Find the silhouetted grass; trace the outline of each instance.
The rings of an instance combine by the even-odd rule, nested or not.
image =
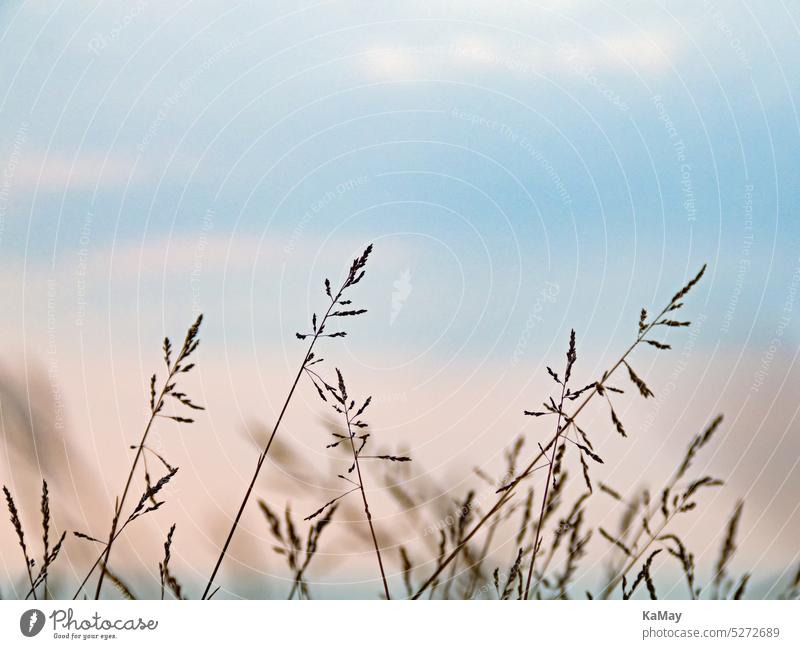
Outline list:
[[[360,491],[366,518],[372,539],[386,599],[391,599],[380,549],[367,497],[361,465],[362,460],[371,459],[393,462],[408,462],[412,458],[387,454],[381,455],[366,455],[362,453],[369,442],[371,434],[366,431],[368,424],[362,417],[372,401],[372,397],[367,397],[360,407],[356,408],[356,402],[348,394],[346,385],[341,371],[336,368],[337,386],[330,385],[315,371],[307,368],[309,377],[316,388],[321,399],[332,407],[344,419],[346,434],[333,433],[335,440],[326,447],[330,449],[335,448],[346,441],[352,455],[352,463],[345,473],[336,476],[352,486],[304,519],[312,520],[353,492]],[[348,475],[353,475],[356,479],[351,479]],[[329,403],[328,396],[333,399]]]
[[[95,592],[95,599],[99,599],[112,548],[116,539],[119,521],[140,460],[144,460],[144,480],[153,503],[155,505],[154,495],[157,491],[153,491],[145,456],[146,442],[155,422],[159,418],[165,418],[183,424],[194,423],[192,418],[165,412],[166,401],[169,396],[184,407],[193,410],[204,410],[196,404],[184,393],[177,390],[177,381],[180,376],[191,371],[196,365],[188,360],[199,346],[199,330],[203,317],[201,313],[187,332],[182,346],[174,360],[172,360],[173,349],[170,339],[165,337],[162,346],[167,375],[161,386],[157,391],[157,375],[153,373],[150,383],[150,414],[141,439],[138,445],[134,447],[136,451],[121,495],[116,501],[110,530],[104,551],[99,561],[94,564],[82,584],[81,589],[99,564],[101,568]],[[159,457],[169,470],[171,467]]]
[[[318,362],[313,350],[317,342],[322,338],[338,338],[346,336],[346,332],[340,329],[331,333],[326,329],[331,319],[356,316],[366,313],[366,309],[352,309],[350,299],[343,299],[349,290],[363,279],[367,262],[373,246],[369,245],[360,256],[353,260],[347,275],[338,290],[334,293],[330,279],[324,279],[324,288],[329,304],[320,320],[315,312],[311,319],[311,331],[307,333],[295,333],[298,340],[311,340],[264,449],[259,456],[254,473],[248,486],[206,585],[202,598],[206,599],[211,591],[214,581],[229,548],[250,498],[257,479],[300,379],[310,366]]]
[[[690,321],[675,319],[687,296],[704,275],[705,266],[652,317],[642,308],[630,345],[606,370],[585,383],[579,382],[578,337],[570,331],[563,368],[546,370],[556,389],[536,410],[524,410],[524,415],[550,423],[544,440],[520,436],[506,449],[504,473],[495,479],[487,468],[474,468],[482,488],[470,488],[460,497],[440,497],[447,491],[423,475],[396,479],[411,458],[401,453],[366,451],[374,439],[365,417],[373,398],[354,399],[339,368],[326,372],[314,349],[320,338],[341,338],[347,333],[332,323],[364,314],[366,309],[353,307],[348,291],[363,279],[371,245],[352,263],[338,290],[326,279],[322,285],[328,302],[321,318],[312,313],[309,330],[295,334],[308,345],[208,579],[201,598],[212,599],[216,579],[276,435],[302,376],[306,376],[326,407],[331,407],[341,423],[327,449],[345,449],[348,459],[336,479],[343,489],[305,518],[309,528],[301,535],[288,503],[280,517],[263,497],[257,501],[273,540],[272,550],[285,560],[292,583],[287,598],[311,599],[309,574],[336,509],[350,507],[351,495],[358,492],[386,599],[391,599],[391,562],[396,562],[398,585],[408,598],[477,599],[567,599],[578,594],[590,599],[647,597],[654,599],[669,593],[656,582],[657,568],[670,563],[680,569],[688,598],[742,599],[747,593],[751,572],[736,576],[733,567],[744,508],[739,500],[722,534],[719,555],[713,567],[698,566],[689,542],[675,530],[674,520],[697,515],[705,491],[723,486],[723,480],[709,475],[693,475],[693,465],[723,424],[719,415],[691,439],[679,464],[663,486],[626,493],[593,477],[606,452],[593,442],[592,428],[600,424],[581,416],[589,402],[601,403],[606,424],[624,439],[635,435],[636,427],[622,420],[620,403],[629,387],[636,398],[649,399],[655,396],[645,377],[635,369],[634,351],[649,348],[661,353],[671,348],[658,333],[690,326]],[[78,598],[96,569],[100,569],[94,597],[100,597],[106,576],[124,599],[136,599],[130,587],[109,565],[113,544],[131,523],[162,508],[161,494],[178,470],[147,444],[149,432],[160,417],[185,425],[193,419],[164,409],[170,399],[180,408],[203,410],[177,388],[178,379],[195,367],[189,359],[197,347],[202,315],[190,328],[177,355],[167,337],[162,346],[167,376],[160,384],[154,374],[150,384],[150,415],[133,459],[121,495],[116,499],[109,536],[98,538],[76,530],[74,537],[97,548],[97,557],[73,596]],[[43,554],[39,565],[33,558],[17,504],[8,488],[2,489],[25,567],[30,597],[51,597],[49,577],[65,541],[65,532],[55,539],[49,486],[43,481],[40,503]],[[417,530],[432,520],[442,522],[419,531],[419,547],[399,543],[382,545],[372,514],[365,479],[369,467],[383,466],[386,493],[405,511]],[[159,597],[187,598],[171,566],[176,544],[176,526],[172,523],[163,544],[163,557],[159,563]],[[582,567],[591,543],[610,559],[604,579],[595,592],[578,585],[588,572]],[[618,525],[591,525],[597,499],[612,499],[623,511]],[[800,567],[795,569],[778,597],[800,599]],[[124,515],[127,498],[137,474],[145,483],[139,501]],[[152,481],[148,458],[158,466],[162,477]],[[341,542],[326,534],[325,543]]]

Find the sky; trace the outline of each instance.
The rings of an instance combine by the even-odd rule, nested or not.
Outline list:
[[[721,411],[727,415],[726,438],[707,466],[732,477],[706,541],[708,548],[739,495],[752,502],[749,554],[773,573],[797,560],[797,411],[800,261],[798,79],[792,64],[800,57],[799,8],[785,2],[415,2],[7,2],[0,4],[0,291],[0,369],[27,412],[38,385],[57,428],[93,474],[98,465],[122,466],[145,413],[147,384],[165,334],[178,338],[199,311],[206,315],[196,388],[209,410],[187,438],[166,438],[167,447],[192,470],[182,500],[185,517],[200,531],[210,527],[188,496],[201,486],[215,516],[222,516],[245,482],[254,448],[244,431],[274,419],[302,351],[294,335],[324,303],[323,279],[341,279],[351,259],[371,242],[376,248],[357,300],[371,311],[325,352],[379,402],[375,416],[389,446],[406,445],[426,459],[419,470],[451,479],[453,492],[467,487],[474,463],[500,463],[502,447],[520,432],[540,434],[520,413],[541,401],[545,365],[561,362],[570,328],[577,330],[582,374],[588,381],[631,341],[640,308],[657,309],[706,262],[709,270],[685,307],[693,331],[670,333],[674,356],[643,352],[636,362],[661,398],[624,407],[645,423],[638,438],[620,449],[618,475],[633,486],[672,468],[692,434]],[[309,391],[287,424],[287,439],[324,461],[319,407]],[[64,490],[77,513],[82,486],[73,474]],[[209,484],[207,468],[221,462],[226,478],[219,487]],[[114,475],[104,475],[98,488],[110,497],[118,488]],[[77,515],[96,528],[98,514],[90,506]],[[29,480],[7,459],[10,482]],[[604,421],[599,432],[618,448]],[[200,555],[214,542],[208,531]]]

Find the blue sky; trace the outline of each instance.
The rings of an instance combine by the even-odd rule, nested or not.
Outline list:
[[[580,305],[610,303],[636,311],[639,302],[663,297],[704,261],[712,263],[712,280],[704,288],[710,309],[729,303],[742,249],[746,185],[752,184],[754,240],[740,308],[774,307],[784,300],[786,271],[798,262],[798,224],[796,79],[788,70],[800,47],[791,29],[797,17],[789,7],[701,3],[593,3],[573,2],[513,3],[506,8],[416,2],[377,9],[367,3],[171,4],[140,3],[127,7],[104,3],[62,4],[54,14],[42,3],[5,4],[3,78],[3,160],[11,159],[21,132],[20,164],[10,189],[1,244],[5,258],[27,257],[28,268],[73,262],[89,212],[92,250],[197,241],[210,209],[215,240],[287,242],[315,201],[344,184],[358,185],[327,203],[304,229],[301,242],[311,251],[338,243],[348,250],[374,238],[402,248],[413,275],[449,292],[469,280],[458,322],[481,317],[491,282],[491,325],[524,319],[526,298],[539,280],[557,281]],[[745,314],[733,320],[727,336],[740,345],[754,323]],[[287,254],[265,261],[263,282],[275,268],[298,261]],[[403,271],[393,267],[381,284],[381,291]],[[170,301],[181,301],[186,285],[171,288]],[[442,314],[430,313],[443,326],[450,320],[446,303]],[[583,326],[579,309],[563,315]],[[605,317],[596,328],[615,324]]]

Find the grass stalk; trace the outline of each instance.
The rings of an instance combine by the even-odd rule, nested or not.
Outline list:
[[[29,556],[24,536],[23,528],[20,520],[18,510],[11,494],[7,487],[3,486],[3,490],[10,516],[10,519],[17,535],[18,543],[22,551],[27,573],[31,587],[31,591],[34,599],[37,599],[34,578],[31,570],[33,562]]]
[[[357,476],[359,489],[363,502],[365,515],[368,523],[378,563],[385,595],[387,600],[391,600],[390,594],[379,546],[365,489],[359,459],[359,454],[354,441],[355,434],[352,430],[352,423],[350,415],[350,409],[345,402],[344,412],[350,444]]]
[[[658,511],[659,506],[657,501],[649,504],[642,517],[642,522],[629,545],[635,549],[644,533],[648,533],[649,539],[642,549],[636,552],[630,560],[623,561],[622,566],[608,582],[601,592],[601,599],[607,599],[622,579],[633,569],[644,553],[663,532],[674,517],[681,509],[677,506],[673,507],[655,533],[649,530],[648,523]],[[670,495],[678,483],[684,476],[694,455],[711,437],[720,425],[723,419],[721,415],[715,418],[701,435],[697,436],[688,449],[686,457],[670,478],[663,492]],[[693,599],[695,594],[691,593]]]
[[[156,400],[154,391],[155,375],[151,384],[151,390],[150,415],[139,443],[136,447],[136,452],[127,476],[121,496],[117,499],[108,540],[104,552],[99,559],[91,568],[81,587],[81,589],[99,564],[101,568],[95,591],[94,599],[99,599],[114,543],[118,536],[117,531],[119,522],[135,473],[140,461],[143,457],[146,442],[156,419],[161,416],[161,411],[168,395],[176,396],[184,404],[197,409],[202,409],[192,404],[188,399],[180,399],[185,395],[173,393],[177,375],[191,370],[193,365],[181,365],[197,347],[197,336],[203,317],[201,313],[188,331],[182,348],[174,362],[170,365],[169,358],[171,348],[168,338],[164,343],[165,358],[168,368],[167,377],[163,383]],[[177,417],[169,417],[179,422],[192,421]]]
[[[322,337],[337,337],[344,336],[343,332],[328,334],[324,333],[329,319],[337,313],[334,309],[342,303],[342,297],[347,288],[357,283],[363,276],[367,259],[373,248],[369,245],[359,258],[355,259],[352,264],[348,275],[337,292],[333,295],[330,289],[330,284],[327,279],[325,284],[330,303],[317,327],[316,314],[312,320],[313,333],[309,334],[311,340],[275,423],[265,446],[258,458],[255,470],[247,487],[224,543],[209,577],[208,582],[203,592],[202,599],[208,599],[218,572],[225,558],[251,496],[264,463],[269,453],[271,446],[301,378],[313,358],[313,350],[318,340]],[[307,335],[297,334],[298,339],[306,339]]]
[[[681,306],[680,300],[700,279],[704,273],[706,266],[704,265],[698,274],[682,289],[678,292],[650,323],[640,327],[639,333],[634,341],[586,395],[572,414],[564,418],[564,423],[558,428],[550,441],[534,457],[523,472],[516,477],[507,487],[502,490],[498,499],[492,507],[473,527],[465,536],[461,543],[456,546],[444,560],[439,563],[433,573],[420,587],[411,599],[417,599],[435,582],[440,574],[456,557],[461,552],[465,545],[512,497],[516,488],[535,468],[537,464],[545,455],[545,450],[555,444],[562,433],[574,422],[577,417],[596,395],[603,391],[603,386],[626,361],[629,356],[641,343],[647,341],[646,337],[668,312]]]
[[[574,358],[571,353],[574,354],[575,346],[575,334],[572,330],[570,345],[570,353],[567,354],[567,361],[565,377],[562,383],[553,448],[553,458],[549,458],[547,476],[545,487],[539,518],[537,522],[531,560],[529,566],[524,594],[524,600],[528,600],[529,596],[531,581],[534,570],[535,561],[537,556],[539,547],[541,530],[545,515],[545,510],[547,505],[549,489],[553,473],[554,461],[555,455],[557,451],[561,428],[561,421],[563,413],[564,401],[571,368]]]

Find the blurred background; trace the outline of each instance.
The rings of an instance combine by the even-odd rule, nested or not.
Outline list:
[[[551,423],[522,416],[553,392],[544,366],[561,367],[571,327],[578,333],[577,384],[595,380],[634,339],[640,307],[657,310],[706,262],[709,270],[684,307],[693,327],[669,332],[673,351],[638,350],[631,363],[656,394],[647,402],[629,392],[615,402],[630,437],[620,439],[602,408],[588,409],[582,423],[606,462],[594,474],[623,492],[664,484],[693,436],[720,412],[726,423],[694,467],[726,480],[726,487],[704,494],[700,511],[682,525],[700,566],[712,566],[734,503],[745,498],[735,569],[752,572],[750,596],[773,597],[800,559],[798,392],[800,252],[800,123],[797,110],[800,7],[789,3],[536,0],[529,2],[46,2],[6,0],[0,6],[0,479],[16,495],[28,533],[36,540],[41,477],[49,480],[55,526],[103,537],[147,416],[150,375],[163,370],[160,347],[165,334],[179,342],[198,313],[205,313],[196,370],[181,385],[205,410],[190,427],[161,421],[150,444],[181,470],[168,488],[164,509],[138,522],[116,547],[114,564],[144,596],[155,594],[166,529],[176,521],[173,567],[191,596],[198,596],[306,347],[294,337],[325,304],[324,277],[340,282],[351,260],[371,241],[376,248],[353,299],[370,312],[348,324],[349,337],[322,342],[323,373],[343,368],[352,394],[374,396],[370,416],[374,449],[409,452],[415,462],[400,467],[371,466],[365,477],[394,582],[399,579],[398,546],[414,548],[420,578],[435,565],[424,530],[473,487],[487,499],[492,490],[472,470],[501,475],[504,449],[522,434],[527,458],[551,433]],[[335,476],[347,462],[326,447],[333,420],[311,385],[302,382],[255,493],[280,512],[289,503],[298,520],[335,495]],[[370,598],[380,590],[357,499],[338,512],[309,577],[313,595]],[[256,504],[252,504],[220,577],[222,597],[285,597],[292,583]],[[20,596],[23,567],[11,524],[0,524],[0,595]],[[69,537],[56,576],[68,585],[80,579],[96,549]],[[610,547],[596,537],[583,579],[596,584]],[[398,484],[428,505],[419,521],[384,487]],[[599,496],[595,523],[613,526],[621,512],[614,501]],[[497,543],[491,561],[506,566],[517,551],[512,538]],[[666,564],[661,571],[680,597],[679,574]]]

